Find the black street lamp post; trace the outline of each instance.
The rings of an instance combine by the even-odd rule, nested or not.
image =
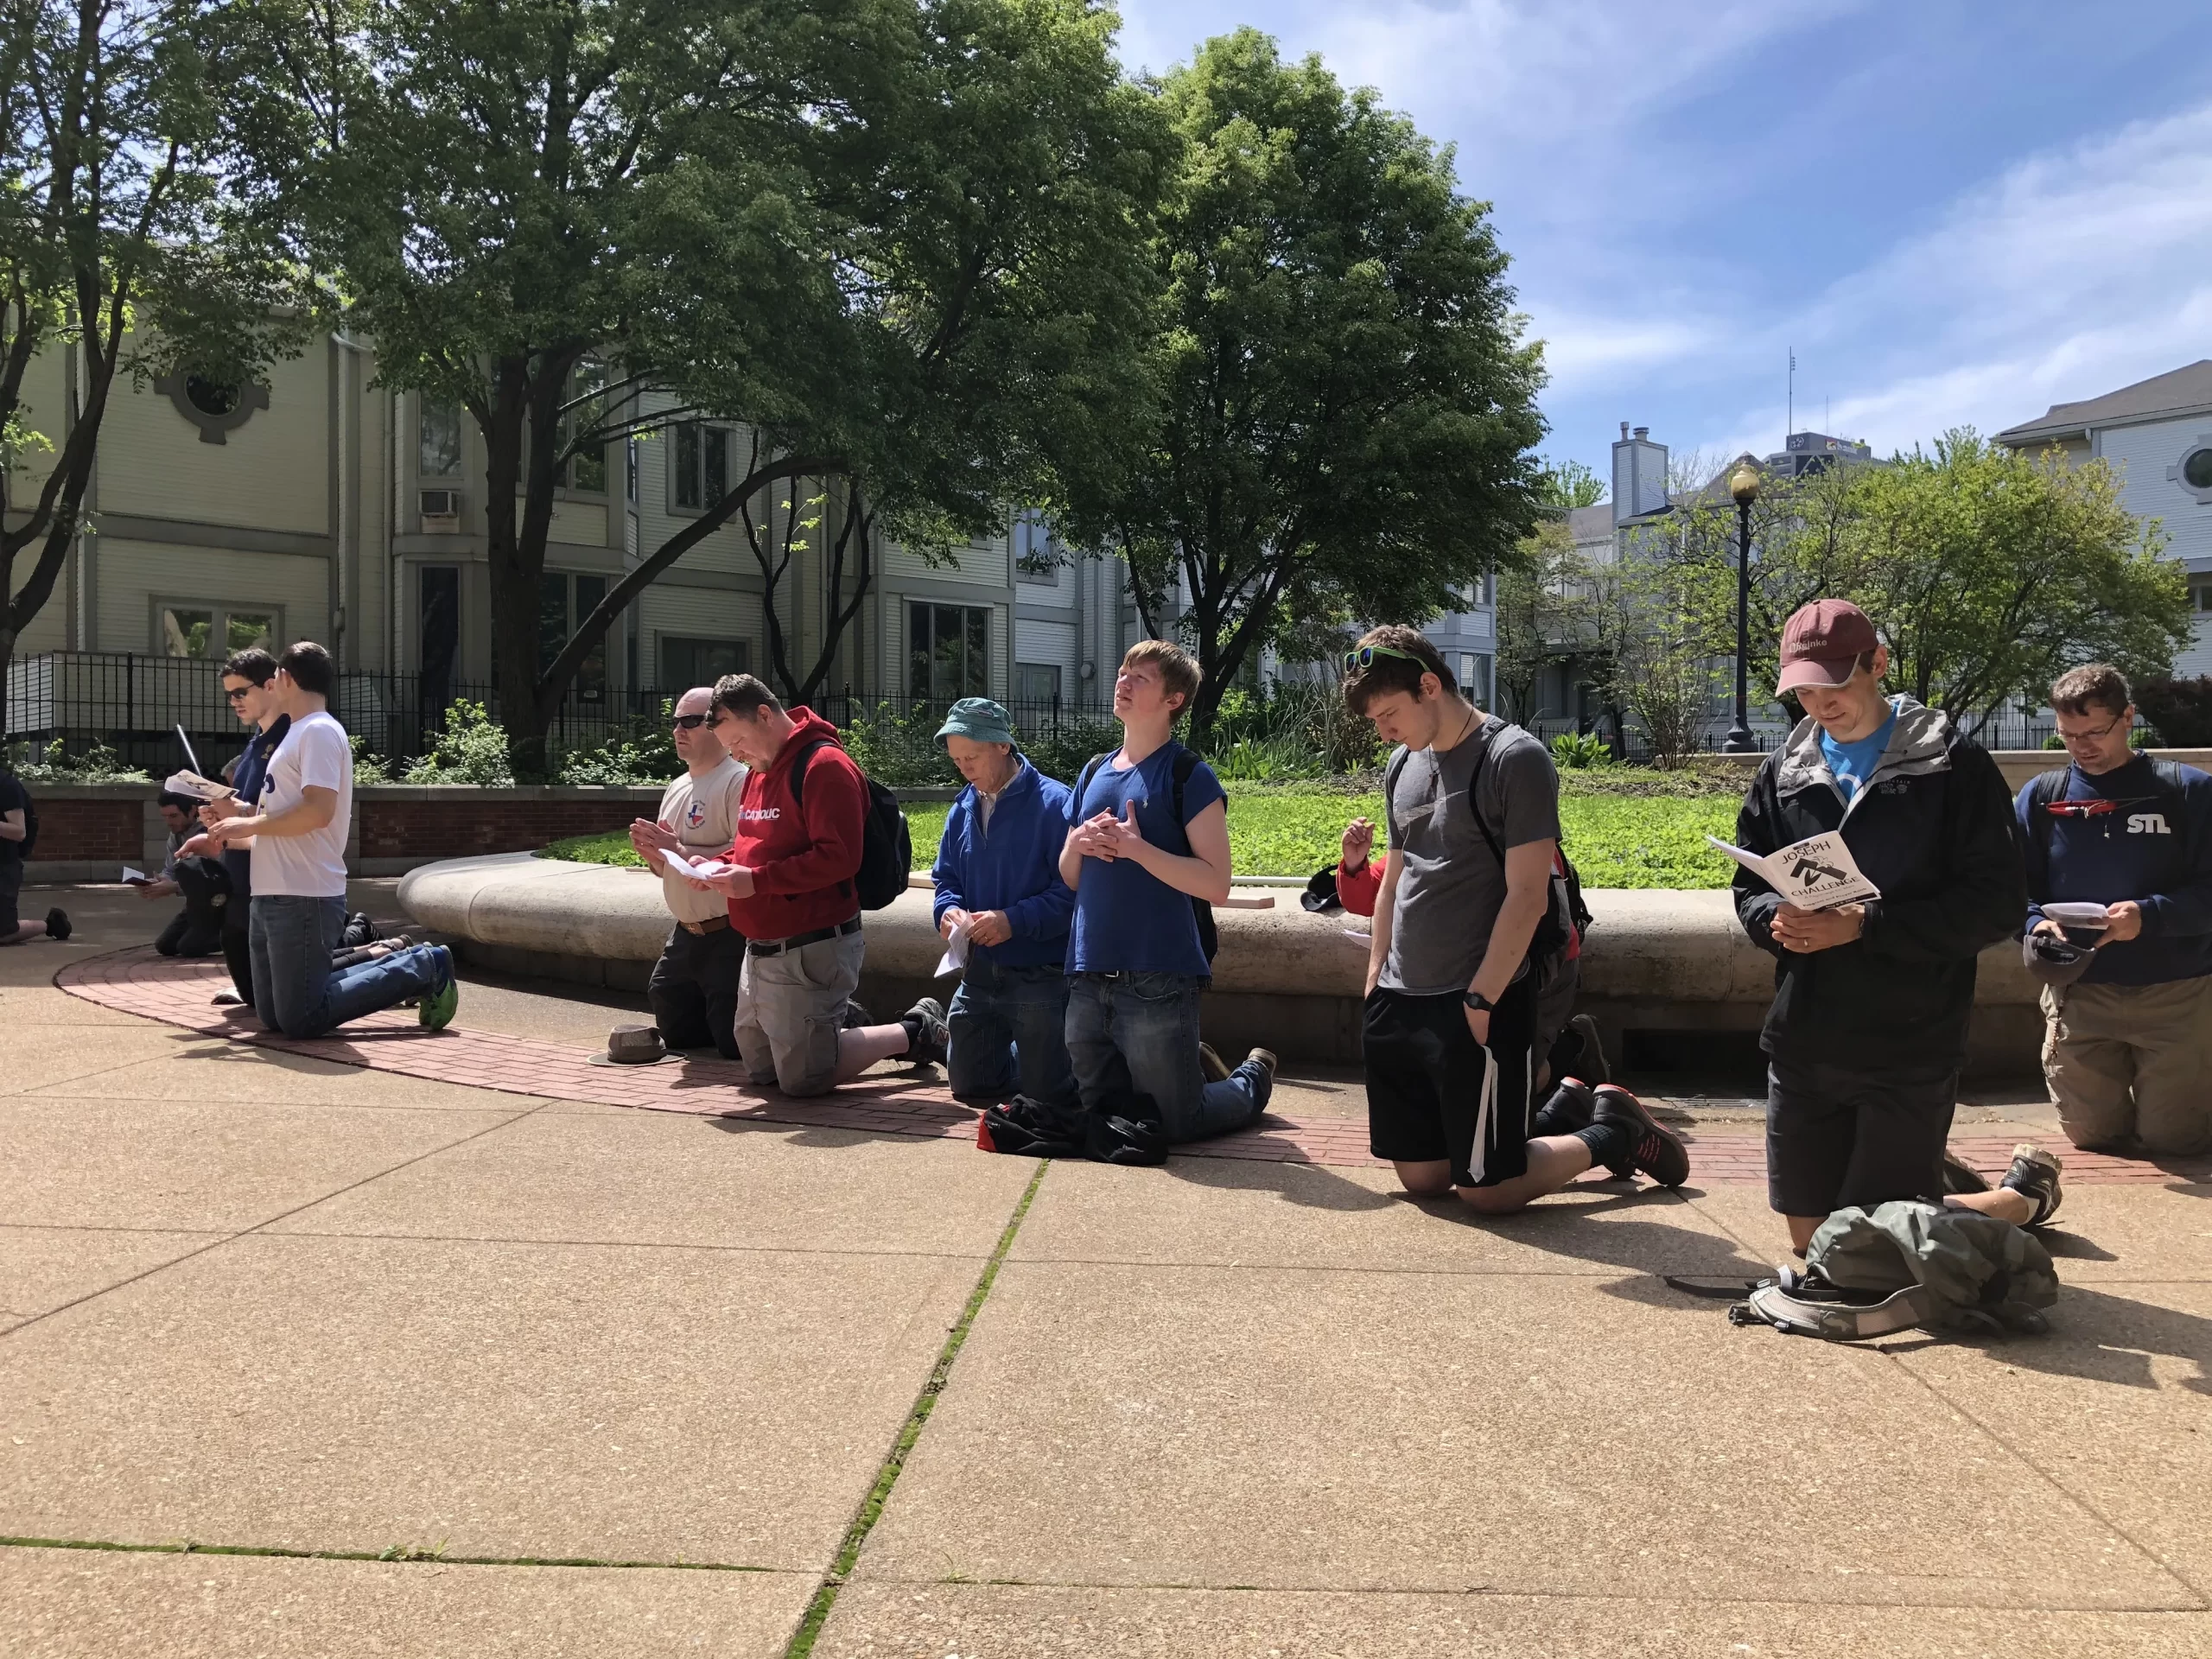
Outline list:
[[[1748,723],[1747,684],[1749,566],[1751,509],[1759,492],[1760,474],[1756,460],[1747,454],[1740,456],[1729,477],[1729,491],[1737,505],[1738,524],[1738,580],[1733,722],[1723,743],[1723,753],[1755,753],[1759,747]]]

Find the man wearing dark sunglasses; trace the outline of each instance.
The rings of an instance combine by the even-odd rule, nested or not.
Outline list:
[[[733,843],[747,769],[732,758],[711,725],[713,691],[703,686],[688,690],[674,705],[673,742],[686,772],[667,785],[654,820],[636,819],[630,829],[632,849],[663,880],[664,900],[676,922],[649,980],[648,1000],[664,1043],[671,1050],[712,1047],[726,1059],[739,1059],[734,1020],[746,941],[731,924],[726,900],[669,870],[662,855],[670,849],[693,860],[718,859]]]
[[[2135,751],[2130,741],[2136,713],[2126,677],[2107,664],[2072,669],[2050,687],[2050,704],[2071,765],[2034,779],[2019,792],[2015,809],[2025,838],[2030,929],[2090,952],[2087,966],[2043,989],[2044,1074],[2065,1135],[2078,1147],[2131,1155],[2192,1155],[2212,1148],[2212,1102],[2204,1080],[2212,1069],[2212,775]],[[2064,926],[2044,906],[2069,903]]]
[[[228,708],[250,731],[245,751],[235,763],[229,780],[238,804],[248,809],[258,802],[264,788],[270,759],[289,732],[290,719],[281,710],[276,682],[276,659],[266,650],[253,646],[233,653],[222,665],[221,682]],[[252,856],[250,846],[229,846],[221,849],[222,865],[230,884],[230,895],[223,907],[222,950],[235,988],[215,995],[217,1005],[251,1006],[253,995],[249,927]],[[213,843],[195,841],[186,852],[213,851]]]
[[[1565,1185],[1596,1164],[1649,1173],[1665,1185],[1680,1186],[1689,1173],[1685,1147],[1623,1089],[1566,1089],[1532,1116],[1536,1054],[1539,932],[1554,908],[1552,874],[1560,836],[1557,776],[1547,749],[1529,733],[1484,713],[1463,696],[1438,651],[1414,628],[1393,626],[1373,629],[1345,658],[1345,703],[1396,747],[1385,778],[1389,849],[1375,907],[1363,1032],[1372,1153],[1392,1162],[1409,1195],[1458,1198],[1481,1213],[1508,1213]]]

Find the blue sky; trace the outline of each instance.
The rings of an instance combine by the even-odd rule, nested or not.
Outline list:
[[[1548,342],[1548,455],[1583,460],[1603,474],[1622,419],[1713,460],[1777,448],[1785,429],[1785,352],[1796,346],[1797,423],[1866,439],[1885,454],[1966,423],[1987,432],[2212,354],[2212,16],[2202,0],[2098,0],[2097,4],[1745,3],[1727,0],[1122,0],[1122,56],[1130,67],[1166,68],[1205,37],[1249,22],[1298,54],[1317,50],[1346,83],[1371,85],[1433,138],[1456,144],[1462,188],[1491,202],[1531,332]]]

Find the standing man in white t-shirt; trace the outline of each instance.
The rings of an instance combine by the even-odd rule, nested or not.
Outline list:
[[[718,858],[732,847],[747,769],[732,758],[712,728],[712,690],[702,686],[685,692],[673,709],[674,745],[687,770],[664,793],[655,821],[634,820],[630,830],[633,851],[663,878],[664,900],[676,922],[649,980],[648,1001],[664,1042],[670,1050],[714,1047],[726,1059],[739,1060],[734,1020],[747,941],[730,923],[726,899],[715,893],[701,891],[667,868],[661,855],[669,849],[693,860]]]
[[[326,709],[334,675],[330,654],[318,644],[300,641],[280,655],[274,683],[281,712],[289,716],[289,728],[271,758],[259,802],[248,810],[230,800],[207,810],[211,837],[219,847],[252,842],[253,884],[249,926],[255,1009],[264,1024],[294,1038],[308,1038],[410,997],[419,997],[419,1023],[433,1031],[445,1027],[458,1007],[458,992],[450,953],[444,947],[413,946],[334,974],[331,963],[345,928],[346,855],[352,804],[352,755],[346,733]]]

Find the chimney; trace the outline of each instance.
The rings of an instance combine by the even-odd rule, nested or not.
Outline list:
[[[1612,505],[1615,526],[1665,510],[1669,505],[1666,485],[1669,454],[1667,446],[1650,442],[1648,425],[1635,427],[1631,436],[1628,423],[1622,423],[1623,438],[1612,446]]]

